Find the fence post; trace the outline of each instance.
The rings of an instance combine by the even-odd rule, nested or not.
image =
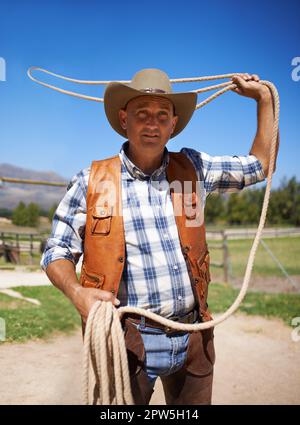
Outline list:
[[[229,278],[228,274],[229,270],[229,260],[228,245],[227,234],[226,236],[225,230],[222,231],[223,241],[223,258],[224,276],[224,282],[227,283],[229,282]]]
[[[30,260],[32,266],[33,263],[33,236],[34,235],[30,234]]]

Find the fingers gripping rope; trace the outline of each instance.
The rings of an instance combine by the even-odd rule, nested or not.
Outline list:
[[[179,331],[196,332],[216,326],[231,316],[238,308],[247,292],[255,257],[265,222],[269,202],[273,171],[275,163],[279,118],[279,96],[276,88],[272,82],[260,80],[260,83],[267,86],[271,92],[273,98],[274,114],[274,121],[266,189],[258,227],[249,255],[245,274],[240,292],[231,307],[216,319],[198,324],[182,324],[167,319],[143,309],[128,307],[122,307],[117,310],[111,303],[101,302],[95,303],[89,315],[85,332],[83,364],[84,376],[84,403],[89,405],[89,383],[90,365],[92,365],[96,382],[95,403],[100,404],[134,404],[131,392],[126,350],[123,332],[120,321],[124,313],[135,313],[153,320],[160,324]],[[74,96],[103,103],[103,98],[95,98],[64,90],[39,81],[30,75],[32,70],[38,70],[75,83],[82,84],[106,85],[111,81],[89,81],[77,80],[55,74],[41,68],[31,67],[28,71],[28,75],[32,80],[52,89]],[[197,93],[220,89],[215,93],[196,105],[196,110],[201,108],[219,96],[237,87],[231,81],[194,90]],[[170,83],[184,83],[206,81],[229,78],[243,73],[228,74],[190,78],[172,79]],[[129,83],[129,81],[118,81],[122,83]]]

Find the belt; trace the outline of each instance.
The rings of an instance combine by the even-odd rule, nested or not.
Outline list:
[[[146,317],[144,317],[134,313],[127,313],[124,315],[124,319],[136,324],[141,324],[141,320],[143,319],[146,327],[160,329],[169,334],[172,333],[184,332],[185,331],[181,331],[169,328],[169,327],[161,324],[153,320]],[[169,319],[173,321],[180,323],[191,324],[195,322],[198,318],[199,317],[198,312],[197,310],[193,310],[184,316],[180,317],[174,317]]]

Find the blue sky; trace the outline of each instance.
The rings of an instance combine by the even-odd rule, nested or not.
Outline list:
[[[26,1],[0,0],[0,56],[6,61],[6,81],[0,81],[0,161],[38,170],[53,170],[69,178],[92,161],[110,156],[118,152],[123,140],[109,125],[104,114],[103,104],[83,100],[57,93],[34,83],[26,76],[28,66],[36,65],[73,78],[92,80],[106,80],[131,79],[137,70],[150,67],[163,69],[173,78],[240,72],[258,73],[261,78],[275,82],[281,98],[281,145],[274,182],[275,187],[284,176],[300,178],[298,162],[300,150],[299,133],[300,83],[292,80],[292,59],[300,55],[300,1],[275,2],[271,1],[171,1],[98,1],[94,0]],[[214,155],[229,154],[248,154],[256,129],[256,102],[229,92],[195,113],[188,127],[167,145],[170,150],[178,150],[185,145]],[[103,93],[102,86],[81,86],[36,74],[43,80],[65,88],[101,97]],[[194,85],[179,85],[174,90],[192,90]]]

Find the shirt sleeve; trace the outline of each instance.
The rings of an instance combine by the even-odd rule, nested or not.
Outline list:
[[[83,247],[86,221],[86,195],[89,169],[84,169],[72,178],[68,186],[67,191],[57,208],[53,218],[51,234],[47,241],[40,265],[44,271],[50,263],[58,259],[67,259],[71,261],[76,265],[83,251]]]
[[[241,190],[245,187],[262,181],[266,178],[261,163],[255,155],[239,156],[211,156],[203,152],[199,152],[193,149],[188,148],[184,148],[180,151],[183,153],[190,159],[194,166],[198,175],[198,179],[202,182],[207,193],[214,192],[224,193],[225,192],[236,192]]]

